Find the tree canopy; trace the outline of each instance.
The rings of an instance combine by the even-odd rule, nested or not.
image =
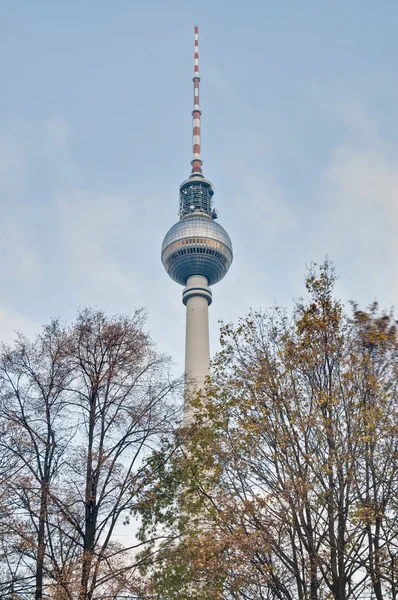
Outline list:
[[[0,357],[0,595],[4,598],[17,598],[23,593],[38,600],[49,598],[57,600],[92,600],[100,598],[114,598],[121,592],[132,594],[144,587],[138,568],[137,552],[142,546],[131,529],[122,531],[122,523],[128,521],[137,502],[138,494],[147,484],[150,474],[143,461],[174,430],[176,418],[174,399],[179,383],[170,377],[167,358],[160,354],[143,328],[144,314],[140,310],[131,317],[107,317],[101,312],[88,309],[80,312],[74,324],[64,325],[54,319],[33,342],[20,335],[13,347],[3,346]]]
[[[380,311],[376,303],[362,311],[353,303],[348,312],[334,294],[336,276],[329,262],[311,270],[306,280],[307,298],[296,301],[292,315],[276,307],[266,312],[252,312],[236,325],[222,325],[221,349],[214,362],[206,389],[192,400],[195,415],[191,427],[178,431],[173,449],[170,444],[150,457],[147,466],[157,477],[150,492],[144,492],[139,509],[143,517],[141,537],[147,540],[160,530],[166,539],[153,561],[149,551],[141,556],[147,561],[147,575],[152,581],[152,598],[177,599],[357,600],[370,597],[380,600],[398,599],[398,351],[397,326],[392,314]]]

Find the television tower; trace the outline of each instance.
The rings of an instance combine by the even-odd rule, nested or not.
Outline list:
[[[191,162],[191,174],[179,187],[179,221],[167,232],[162,245],[161,258],[166,271],[173,280],[185,286],[182,293],[182,300],[186,308],[186,340],[185,353],[186,397],[203,386],[206,377],[209,373],[210,359],[208,313],[208,307],[212,301],[212,293],[209,286],[219,282],[226,274],[232,262],[233,256],[231,240],[225,230],[215,221],[217,214],[213,207],[212,199],[214,192],[212,183],[203,176],[200,144],[201,112],[199,105],[199,86],[200,80],[199,71],[198,26],[195,31],[194,66],[194,105],[192,113],[193,123],[193,154]],[[189,422],[189,413],[185,411],[185,421]]]

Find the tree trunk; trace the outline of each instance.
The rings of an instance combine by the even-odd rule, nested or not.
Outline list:
[[[97,515],[97,507],[96,503],[97,485],[95,479],[93,464],[93,449],[95,425],[97,390],[95,386],[91,393],[90,406],[90,417],[88,435],[88,447],[86,471],[85,510],[84,548],[81,579],[79,600],[90,600],[91,595],[88,590],[90,574],[95,543],[95,539]]]
[[[37,545],[36,574],[35,580],[36,580],[35,600],[42,600],[43,594],[44,559],[45,555],[45,527],[47,511],[48,495],[48,482],[45,478],[41,483],[41,496],[39,520],[38,524]]]

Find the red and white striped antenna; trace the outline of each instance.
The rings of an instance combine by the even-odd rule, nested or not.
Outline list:
[[[194,85],[194,107],[192,112],[193,122],[193,157],[191,162],[192,168],[192,174],[202,175],[201,147],[200,146],[201,112],[199,108],[199,84],[200,80],[199,71],[199,59],[198,36],[198,26],[195,26],[194,31],[194,75],[193,79]]]

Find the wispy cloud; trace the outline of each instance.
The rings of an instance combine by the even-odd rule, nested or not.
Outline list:
[[[373,147],[359,147],[354,143],[341,146],[335,150],[322,176],[320,188],[320,194],[324,202],[324,213],[318,216],[318,226],[323,238],[327,242],[331,254],[348,279],[344,288],[355,290],[369,301],[376,296],[381,296],[382,300],[388,304],[395,302],[398,294],[398,282],[396,275],[398,268],[398,239],[396,233],[398,229],[398,158],[397,149],[378,144]]]
[[[39,324],[30,319],[23,314],[0,309],[0,340],[2,343],[11,344],[16,338],[19,332],[20,332],[29,337],[38,333],[40,329]]]
[[[45,241],[53,215],[51,198],[59,186],[65,184],[66,173],[69,173],[72,162],[68,148],[68,141],[73,129],[62,119],[49,119],[36,123],[29,123],[22,121],[14,121],[3,124],[3,133],[0,137],[0,205],[2,216],[0,223],[0,250],[2,257],[0,265],[0,278],[8,283],[7,289],[12,289],[14,298],[41,286],[46,266]]]
[[[131,199],[124,193],[104,194],[97,194],[86,191],[77,190],[69,194],[59,197],[57,201],[57,221],[54,233],[54,244],[58,245],[58,258],[68,272],[68,276],[78,284],[84,280],[86,285],[100,287],[105,285],[114,287],[124,283],[127,274],[123,271],[123,263],[120,245],[124,243],[128,244],[131,231],[131,224],[134,220],[134,213]]]

